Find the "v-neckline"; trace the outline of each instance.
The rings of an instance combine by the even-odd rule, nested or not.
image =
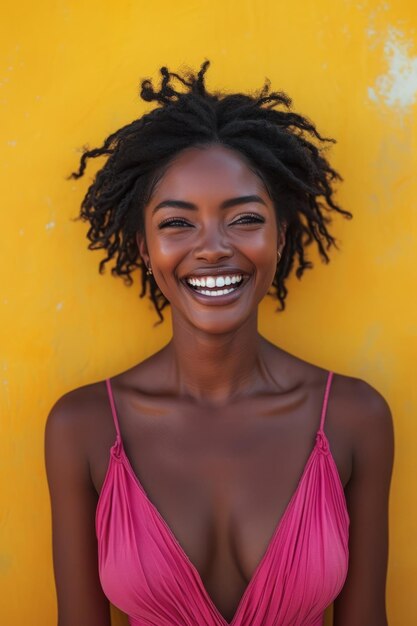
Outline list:
[[[279,534],[284,521],[289,514],[314,457],[319,450],[318,437],[320,435],[324,438],[326,446],[331,456],[327,438],[323,430],[319,429],[316,433],[316,437],[314,446],[307,459],[295,490],[284,510],[283,514],[277,523],[269,540],[267,546],[256,567],[238,603],[231,621],[229,623],[220,612],[208,592],[200,574],[197,569],[188,556],[165,519],[148,495],[146,491],[135,472],[126,453],[120,436],[117,435],[115,443],[112,448],[119,446],[119,458],[123,460],[124,465],[142,494],[145,500],[165,529],[169,538],[177,548],[181,558],[193,574],[196,579],[202,595],[206,602],[211,608],[220,622],[222,626],[235,626],[237,620],[243,608],[246,599],[255,584],[256,579],[264,564],[275,542],[276,538]]]

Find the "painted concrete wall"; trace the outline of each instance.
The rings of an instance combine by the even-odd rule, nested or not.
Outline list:
[[[408,0],[382,1],[304,0],[300,2],[233,0],[161,0],[157,3],[122,0],[41,0],[35,3],[24,0],[8,4],[1,21],[0,89],[2,222],[0,383],[1,402],[0,475],[0,623],[10,626],[51,626],[57,622],[51,556],[49,504],[43,461],[43,434],[46,415],[57,397],[71,388],[105,377],[136,363],[163,345],[170,336],[169,316],[164,326],[153,329],[155,317],[150,303],[138,299],[139,283],[128,289],[121,280],[96,273],[100,253],[86,251],[85,224],[72,222],[93,171],[81,182],[68,182],[65,177],[75,168],[83,144],[97,145],[105,135],[145,111],[136,94],[140,78],[154,74],[163,63],[175,69],[184,62],[196,67],[207,57],[213,62],[208,75],[208,86],[233,90],[259,88],[267,76],[275,87],[289,92],[297,110],[312,117],[323,133],[338,138],[331,160],[346,178],[338,200],[355,215],[354,221],[336,220],[333,229],[341,244],[329,266],[320,263],[300,281],[290,280],[287,312],[277,315],[271,298],[261,305],[260,330],[271,340],[296,354],[337,371],[365,378],[387,397],[395,419],[396,453],[390,509],[390,550],[387,595],[390,626],[405,626],[417,623],[415,583],[417,570],[416,493],[417,472],[416,323],[416,98],[417,88],[416,5]]]

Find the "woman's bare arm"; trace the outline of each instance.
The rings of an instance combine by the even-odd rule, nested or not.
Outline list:
[[[60,399],[52,409],[48,417],[45,433],[45,457],[52,512],[53,557],[58,606],[58,626],[110,626],[109,603],[101,588],[98,573],[97,543],[95,533],[95,515],[97,496],[91,481],[86,451],[85,437],[82,436],[82,414],[76,393],[71,392]]]
[[[351,523],[350,528],[349,548],[350,554],[348,575],[344,587],[334,603],[334,626],[387,626],[386,605],[385,600],[388,551],[388,505],[394,453],[394,439],[392,417],[388,405],[379,393],[362,381],[356,381],[355,389],[351,395],[352,424],[354,429],[354,447],[352,476],[345,490]]]

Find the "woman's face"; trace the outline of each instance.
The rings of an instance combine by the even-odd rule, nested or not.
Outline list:
[[[278,226],[272,201],[263,183],[239,153],[221,146],[186,149],[174,159],[158,183],[145,210],[145,238],[138,232],[137,239],[140,254],[146,264],[151,267],[158,286],[171,305],[173,321],[181,318],[197,328],[213,333],[225,333],[237,328],[251,316],[256,316],[258,304],[266,294],[274,278],[277,261],[277,249],[282,250],[284,243],[284,233]]]

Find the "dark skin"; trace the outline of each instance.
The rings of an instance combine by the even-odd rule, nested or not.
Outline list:
[[[257,331],[258,305],[270,287],[276,270],[277,254],[285,245],[285,225],[280,222],[263,182],[240,155],[222,146],[186,150],[175,159],[159,182],[145,210],[145,236],[136,235],[140,253],[172,307],[172,340],[156,354],[112,379],[125,451],[137,476],[197,570],[218,611],[230,622],[241,598],[298,483],[318,431],[327,371],[285,352],[262,337]],[[103,381],[76,389],[62,397],[51,410],[46,427],[46,463],[52,503],[54,564],[58,598],[58,626],[109,626],[109,606],[98,579],[94,515],[116,434]],[[388,550],[388,500],[394,448],[392,420],[388,405],[375,389],[358,379],[335,374],[324,428],[345,490],[350,519],[349,572],[343,589],[334,603],[334,626],[386,626],[385,590]],[[239,268],[247,281],[237,297],[224,304],[200,302],[181,280],[198,269]],[[166,204],[169,199],[188,203],[188,208]],[[250,201],[224,202],[258,195]],[[161,229],[162,221],[177,220]]]

